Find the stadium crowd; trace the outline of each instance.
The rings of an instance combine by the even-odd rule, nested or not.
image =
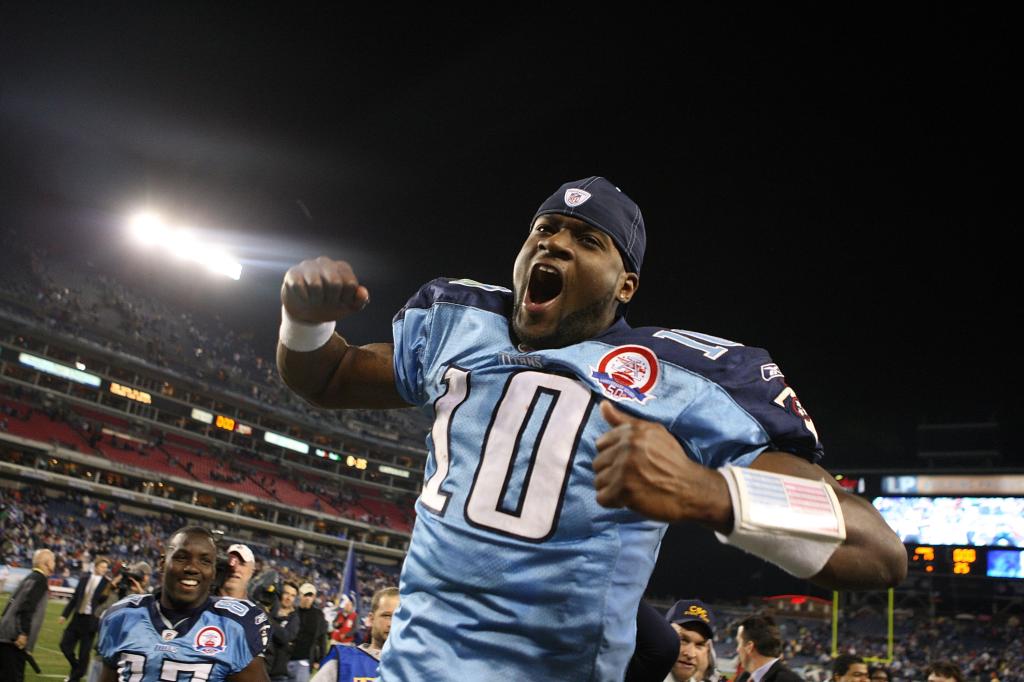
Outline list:
[[[48,493],[38,486],[24,486],[18,489],[0,489],[0,528],[3,538],[0,548],[0,562],[12,566],[29,566],[34,552],[43,547],[53,550],[58,559],[54,577],[70,585],[75,576],[90,569],[92,559],[103,555],[123,564],[144,561],[156,566],[160,542],[187,520],[168,514],[157,517],[140,517],[122,510],[118,505],[89,498],[76,492]],[[904,616],[897,619],[893,662],[880,665],[887,671],[890,682],[924,681],[926,667],[935,660],[948,659],[958,666],[968,680],[979,682],[1024,682],[1024,629],[1019,618],[965,620],[945,617]],[[310,583],[316,587],[320,607],[336,610],[345,563],[345,553],[331,554],[279,539],[245,540],[256,556],[257,571],[275,569],[283,580],[296,585]],[[783,658],[803,679],[822,682],[831,676],[831,632],[826,622],[779,617]],[[861,657],[885,657],[885,625],[878,613],[859,611],[841,621],[841,652]],[[398,583],[395,571],[380,565],[358,560],[358,586],[365,605],[376,591]],[[716,643],[718,659],[726,663],[737,656],[735,630],[732,626]],[[727,605],[720,610],[731,622],[751,613],[751,606]],[[225,538],[232,536],[232,529],[225,529]]]
[[[412,499],[409,493],[394,493],[398,501],[395,505],[380,498],[376,490],[359,487],[356,483],[323,477],[310,482],[303,473],[269,462],[242,448],[215,450],[196,442],[189,445],[176,441],[173,453],[165,442],[165,433],[157,428],[142,429],[120,426],[117,433],[110,432],[106,422],[48,394],[37,395],[18,386],[0,386],[0,430],[33,437],[32,429],[28,424],[36,414],[44,416],[50,422],[70,426],[72,438],[61,438],[50,432],[47,442],[78,451],[91,451],[111,455],[111,451],[141,456],[140,464],[147,468],[157,460],[179,475],[203,483],[236,483],[251,494],[291,505],[338,514],[345,518],[387,529],[406,530],[412,523]],[[287,498],[285,489],[312,494],[310,502],[296,504],[294,498]],[[374,513],[384,505],[385,513]],[[311,465],[320,460],[309,458]]]
[[[186,519],[168,513],[157,517],[143,517],[124,511],[118,504],[105,502],[71,491],[48,494],[39,486],[23,486],[17,489],[0,488],[0,563],[12,566],[31,566],[32,553],[41,548],[51,549],[58,558],[54,578],[64,580],[67,586],[99,556],[105,556],[123,564],[144,562],[156,567],[162,540],[177,528],[186,525]],[[316,586],[319,597],[324,603],[337,600],[344,574],[346,555],[313,550],[307,545],[270,537],[243,540],[252,550],[256,558],[258,570],[276,570],[282,580],[296,584],[310,583]],[[377,590],[397,583],[396,570],[364,561],[357,553],[357,581],[361,598],[369,599]],[[238,529],[224,528],[224,539],[234,537]]]
[[[207,318],[166,301],[157,286],[148,291],[129,287],[94,268],[74,263],[53,264],[43,250],[27,248],[21,238],[9,241],[26,252],[19,260],[21,271],[0,272],[0,308],[42,324],[60,334],[90,341],[109,350],[141,358],[166,370],[201,381],[215,390],[226,391],[307,418],[339,420],[344,430],[421,449],[428,424],[420,414],[412,410],[377,411],[360,409],[328,416],[310,406],[285,387],[278,374],[273,360],[255,351],[251,335],[240,334],[218,317]]]

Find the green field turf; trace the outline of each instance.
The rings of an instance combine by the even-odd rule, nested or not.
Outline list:
[[[36,674],[28,664],[25,669],[25,682],[51,682],[55,679],[62,680],[68,675],[70,666],[59,650],[59,643],[64,627],[57,623],[66,602],[51,599],[47,606],[47,614],[34,650],[34,656],[42,671],[41,675]],[[2,612],[10,595],[3,592],[0,596],[0,612]]]

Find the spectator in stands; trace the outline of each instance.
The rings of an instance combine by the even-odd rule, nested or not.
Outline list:
[[[313,584],[307,582],[299,587],[299,606],[296,613],[300,622],[298,634],[294,642],[291,658],[288,667],[290,682],[308,682],[312,666],[318,666],[325,653],[327,638],[327,623],[321,610],[315,607],[316,589]]]
[[[926,667],[924,672],[926,676],[927,682],[965,682],[965,678],[960,668],[955,664],[949,661],[944,660],[931,663]]]
[[[745,671],[737,678],[737,682],[802,682],[800,677],[786,666],[781,660],[782,642],[779,629],[771,617],[755,615],[744,619],[739,625],[736,636],[738,661]]]
[[[220,595],[240,599],[246,599],[249,583],[252,578],[255,568],[255,557],[252,551],[247,545],[238,543],[230,546],[227,551],[228,557],[228,574],[219,591]]]
[[[714,637],[714,616],[710,609],[700,600],[681,600],[675,603],[665,617],[678,637],[679,645],[677,659],[665,682],[699,682],[714,679],[715,669],[712,641]]]
[[[298,634],[300,622],[295,613],[295,603],[299,588],[294,583],[285,582],[281,589],[279,603],[271,609],[270,617],[271,627],[270,645],[265,653],[267,672],[272,682],[287,682],[289,678],[288,665],[290,661],[294,642]]]
[[[77,682],[86,674],[94,637],[99,628],[99,619],[95,611],[106,599],[111,582],[106,576],[110,567],[110,560],[105,557],[97,557],[93,563],[92,573],[84,573],[80,576],[78,584],[59,621],[62,625],[71,615],[71,620],[65,630],[60,643],[60,648],[71,667],[67,682]]]
[[[48,577],[53,573],[55,566],[55,556],[50,549],[39,549],[33,555],[33,570],[19,584],[11,596],[0,618],[0,678],[6,682],[23,682],[26,658],[34,649],[45,615],[48,596]]]
[[[371,679],[377,676],[381,649],[384,645],[390,632],[392,617],[399,605],[399,590],[395,587],[387,587],[373,594],[368,622],[370,629],[370,641],[358,646],[335,644],[320,665],[320,669],[310,682],[350,682],[355,679]]]
[[[833,660],[832,675],[833,682],[866,682],[868,678],[868,667],[861,657],[856,656],[849,654],[841,654]]]
[[[870,682],[889,682],[890,678],[889,672],[886,668],[879,666],[869,668],[869,676]]]

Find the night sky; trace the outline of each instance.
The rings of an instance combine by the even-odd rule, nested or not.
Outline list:
[[[1020,56],[1008,16],[971,9],[847,5],[845,10],[807,5],[754,12],[746,8],[605,12],[592,3],[521,16],[502,5],[409,13],[395,5],[373,15],[340,3],[290,5],[258,10],[248,4],[176,3],[165,6],[3,3],[0,13],[0,221],[23,238],[47,242],[55,257],[82,258],[129,280],[145,275],[190,306],[253,332],[268,357],[275,343],[280,277],[289,265],[320,253],[349,260],[372,292],[371,306],[342,329],[356,343],[389,339],[391,317],[420,284],[440,274],[510,285],[512,262],[538,204],[566,180],[598,174],[609,178],[642,206],[649,246],[630,322],[702,331],[769,349],[817,423],[831,467],[917,465],[915,427],[922,421],[1000,420],[1007,464],[1019,464],[1021,403],[1010,388],[1019,372],[1011,329],[1020,317],[1016,261],[1009,242],[1009,174],[1022,113],[1010,67]],[[238,283],[178,272],[136,252],[123,235],[125,215],[146,204],[230,242],[246,268]]]

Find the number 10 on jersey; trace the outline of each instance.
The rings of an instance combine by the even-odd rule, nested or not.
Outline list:
[[[574,454],[593,403],[590,390],[576,379],[534,371],[522,371],[511,376],[499,401],[495,406],[479,453],[459,453],[455,455],[478,457],[479,461],[465,507],[465,519],[473,526],[533,542],[543,542],[554,532]],[[456,411],[468,399],[470,392],[470,371],[450,366],[442,380],[448,390],[435,402],[435,419],[432,431],[436,469],[424,485],[420,500],[429,510],[444,516],[451,495],[441,490],[451,465],[451,433],[458,428]],[[506,500],[525,432],[530,424],[537,426],[518,499]]]

